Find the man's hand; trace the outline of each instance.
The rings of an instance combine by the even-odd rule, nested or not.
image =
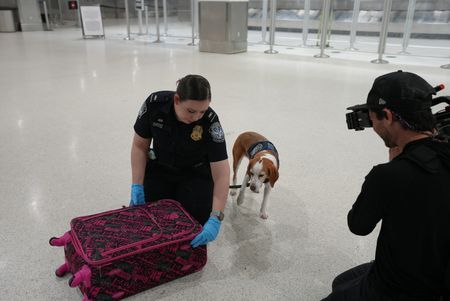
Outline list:
[[[220,229],[221,223],[217,218],[212,216],[208,220],[203,227],[202,232],[197,235],[191,242],[191,247],[195,248],[200,245],[204,245],[216,239]]]
[[[142,205],[146,203],[145,202],[144,188],[142,184],[132,184],[131,189],[131,195],[130,206]]]

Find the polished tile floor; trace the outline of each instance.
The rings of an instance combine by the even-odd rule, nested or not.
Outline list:
[[[450,63],[449,58],[411,57],[396,58],[385,66],[368,63],[377,56],[373,53],[340,53],[328,59],[314,59],[317,49],[285,50],[276,55],[264,55],[265,45],[252,45],[246,53],[227,55],[199,52],[197,47],[185,46],[190,39],[155,44],[138,39],[127,41],[107,28],[106,40],[83,40],[78,28],[60,28],[50,32],[0,33],[0,300],[81,300],[80,292],[67,286],[68,278],[56,279],[54,269],[63,262],[63,250],[50,247],[47,240],[68,230],[70,218],[116,208],[128,204],[130,191],[130,146],[134,122],[141,104],[153,90],[174,89],[176,80],[188,73],[200,73],[210,80],[212,87],[212,107],[218,112],[225,130],[229,154],[236,135],[247,130],[258,131],[270,139],[279,149],[281,162],[280,178],[271,194],[268,207],[269,220],[261,220],[258,213],[262,195],[249,194],[241,207],[229,198],[221,233],[217,240],[209,245],[209,261],[203,271],[134,296],[131,300],[319,300],[329,294],[332,278],[347,268],[373,259],[378,228],[365,238],[350,234],[346,224],[346,215],[358,194],[362,181],[373,165],[387,160],[387,151],[378,137],[370,130],[356,132],[347,130],[345,120],[346,107],[363,102],[374,78],[381,74],[400,69],[419,73],[432,84],[443,83],[450,87],[450,71],[438,67]]]

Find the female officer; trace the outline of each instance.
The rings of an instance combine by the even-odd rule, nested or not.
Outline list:
[[[227,197],[230,172],[224,134],[217,115],[209,106],[211,99],[211,91],[209,82],[203,77],[199,75],[188,75],[177,81],[177,91],[161,91],[153,93],[147,98],[140,110],[134,126],[135,131],[131,151],[132,184],[130,205],[138,205],[166,198],[177,200],[191,215],[203,225],[203,231],[190,243],[194,248],[214,240],[219,232]],[[149,152],[151,141],[154,149]]]

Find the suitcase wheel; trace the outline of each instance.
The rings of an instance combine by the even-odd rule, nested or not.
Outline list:
[[[74,276],[73,276],[69,279],[68,283],[70,287],[74,287],[72,284],[72,283],[74,280]]]
[[[90,268],[86,265],[85,265],[69,279],[69,286],[71,287],[75,287],[83,283],[86,288],[89,288],[91,285],[91,272]]]
[[[70,268],[68,263],[66,262],[62,265],[57,269],[56,269],[55,273],[57,277],[64,277],[62,276],[66,275]]]
[[[50,238],[49,243],[52,246],[66,246],[71,240],[70,233],[68,230],[63,236],[59,237],[60,238],[54,237]]]

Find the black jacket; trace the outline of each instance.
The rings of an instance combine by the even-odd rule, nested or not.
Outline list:
[[[378,222],[383,220],[377,243],[374,266],[368,278],[374,285],[389,294],[397,294],[421,297],[442,295],[444,291],[446,272],[449,266],[450,250],[450,144],[428,139],[422,139],[407,144],[402,153],[389,163],[376,165],[366,177],[361,192],[348,215],[348,225],[351,231],[358,235],[366,235],[372,232]]]

